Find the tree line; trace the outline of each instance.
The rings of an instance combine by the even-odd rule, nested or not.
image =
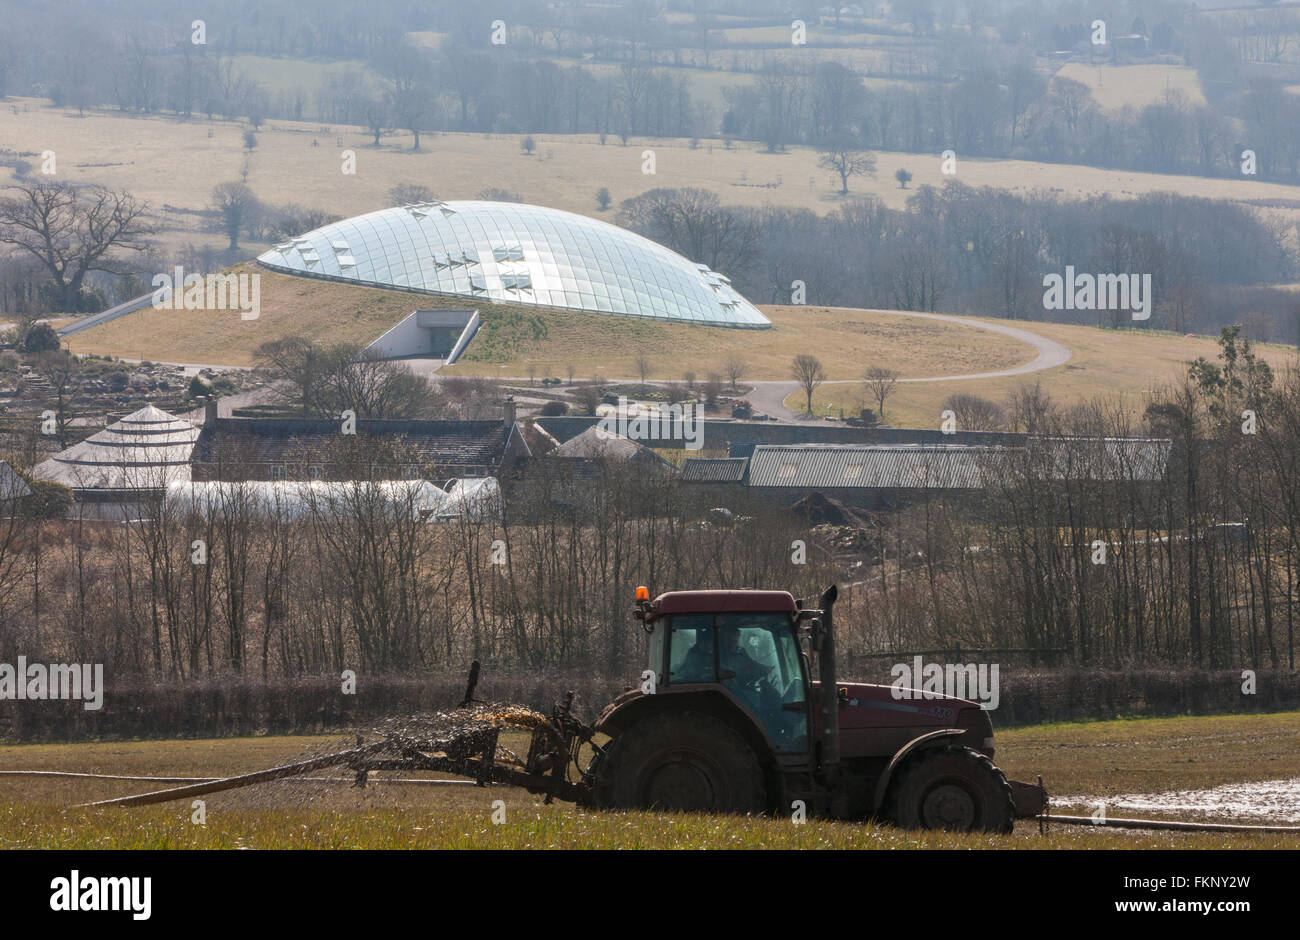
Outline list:
[[[803,304],[936,311],[1071,322],[1110,327],[1135,325],[1129,310],[1044,310],[1044,276],[1073,267],[1077,272],[1151,274],[1154,309],[1144,327],[1215,332],[1226,323],[1247,320],[1258,339],[1299,341],[1300,311],[1288,290],[1267,287],[1290,282],[1297,262],[1288,231],[1239,204],[1161,192],[1124,200],[1102,195],[1080,200],[1040,192],[1024,195],[952,181],[940,187],[920,187],[902,210],[890,210],[872,195],[851,200],[823,217],[809,210],[769,207],[759,209],[725,206],[716,194],[697,188],[655,189],[623,202],[619,212],[619,223],[729,276],[738,291],[758,303]]]
[[[147,31],[125,28],[140,14],[119,9],[120,19],[95,26],[92,18],[53,38],[19,10],[0,39],[12,53],[0,92],[46,94],[56,105],[251,121],[255,126],[268,117],[364,127],[375,137],[404,130],[418,149],[420,134],[454,131],[702,138],[719,136],[761,142],[770,153],[847,136],[863,148],[932,155],[951,149],[962,157],[1007,157],[1147,171],[1300,181],[1300,98],[1286,91],[1285,82],[1241,69],[1242,62],[1283,60],[1295,43],[1294,16],[1248,24],[1193,15],[1175,5],[1161,5],[1152,43],[1198,68],[1207,100],[1194,102],[1175,89],[1151,104],[1114,111],[1099,106],[1087,84],[1061,75],[1049,79],[1036,57],[1086,37],[1092,14],[1069,9],[1049,13],[1012,7],[1002,13],[996,42],[974,28],[991,18],[983,4],[971,2],[962,23],[922,2],[890,12],[910,27],[909,54],[932,61],[926,79],[867,88],[862,73],[816,50],[801,58],[767,55],[741,81],[725,84],[722,109],[691,90],[690,71],[664,52],[715,42],[706,14],[701,27],[682,31],[642,4],[576,14],[537,3],[516,4],[505,21],[509,41],[493,45],[489,19],[455,4],[430,3],[424,11],[378,7],[366,24],[353,24],[351,11],[327,3],[298,24],[286,13],[267,25],[263,12],[238,3],[212,25],[212,41],[195,44],[189,23],[164,14]],[[270,88],[236,58],[243,53],[325,57],[341,62],[312,81]],[[1123,3],[1109,13],[1111,29],[1147,27],[1136,9]],[[417,38],[433,24],[443,27],[437,49]],[[1273,52],[1252,53],[1246,40],[1272,41]],[[599,70],[578,63],[588,51],[603,63]]]

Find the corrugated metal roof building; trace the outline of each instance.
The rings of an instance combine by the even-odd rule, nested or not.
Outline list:
[[[787,500],[818,491],[857,506],[888,506],[923,492],[943,492],[974,497],[999,488],[1086,482],[1122,487],[1139,486],[1164,479],[1173,446],[1170,440],[1098,438],[1028,438],[1022,446],[942,444],[812,445],[756,445],[744,448],[732,447],[733,457],[686,469],[701,482],[747,486],[758,493]],[[733,465],[745,464],[744,478],[734,477]],[[734,455],[750,451],[748,459]]]
[[[1025,452],[1029,472],[1043,479],[1145,482],[1153,482],[1163,479],[1172,449],[1172,441],[1165,439],[1052,437],[1048,438],[1030,438],[1026,443]]]
[[[843,489],[981,489],[996,476],[1008,452],[1006,448],[956,445],[881,445],[859,446],[827,445],[758,445],[749,461],[749,483],[750,487],[830,490]]]
[[[686,458],[681,465],[681,478],[682,482],[701,483],[745,483],[748,464],[748,458],[730,458]]]

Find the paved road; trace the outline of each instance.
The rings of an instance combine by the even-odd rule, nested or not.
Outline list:
[[[944,321],[1001,334],[1033,346],[1039,354],[1030,362],[1008,369],[973,374],[904,378],[898,379],[899,383],[923,383],[957,381],[1006,377],[1036,372],[1062,365],[1072,357],[1071,351],[1061,344],[1028,330],[997,323],[989,323],[952,315],[888,310],[872,310],[873,313]],[[772,416],[782,421],[813,421],[786,408],[783,400],[801,388],[795,381],[756,381],[751,383],[755,387],[747,397],[756,410]],[[860,384],[860,379],[829,381],[823,384]]]

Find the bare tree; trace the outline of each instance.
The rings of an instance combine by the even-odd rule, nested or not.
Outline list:
[[[1034,103],[1042,97],[1047,89],[1047,83],[1030,61],[1018,63],[1009,68],[1004,77],[1008,92],[1006,99],[1009,110],[1010,124],[1010,146],[1014,149],[1017,139],[1017,133],[1026,114]]]
[[[806,414],[813,415],[812,397],[815,391],[826,379],[825,371],[820,361],[815,357],[809,354],[799,354],[792,361],[790,373],[806,394]]]
[[[967,431],[992,431],[1001,429],[1005,425],[1006,416],[1002,407],[993,401],[971,393],[957,393],[947,397],[942,405],[944,409],[953,411],[959,427]]]
[[[719,373],[710,372],[702,386],[702,390],[705,397],[706,407],[711,408],[716,407],[722,388],[723,378]]]
[[[329,350],[326,360],[335,365],[326,382],[326,410],[328,416],[336,416],[346,410],[353,410],[359,418],[386,420],[418,417],[428,406],[428,381],[414,373],[405,363],[383,360],[374,355],[363,355],[355,345],[338,345]]]
[[[359,105],[359,111],[365,126],[373,139],[373,146],[377,148],[380,144],[380,139],[389,127],[392,111],[390,97],[384,92],[377,89],[361,97]]]
[[[249,187],[242,182],[227,182],[216,185],[212,192],[212,206],[221,216],[223,228],[229,240],[229,251],[238,251],[238,235],[258,206],[258,200]]]
[[[67,404],[76,385],[80,367],[78,360],[65,350],[58,349],[40,353],[36,358],[34,364],[37,372],[49,383],[56,405],[55,411],[56,433],[61,448],[66,446]]]
[[[601,387],[598,380],[593,379],[590,381],[581,383],[574,388],[572,394],[575,400],[580,406],[585,414],[594,415],[601,402]]]
[[[391,78],[393,85],[391,97],[391,109],[394,122],[413,134],[413,150],[420,150],[420,133],[426,126],[430,101],[435,97],[431,88],[432,72],[425,52],[408,43],[403,43],[393,50],[390,59]]]
[[[58,289],[65,310],[75,311],[85,277],[91,270],[122,275],[129,272],[114,256],[121,251],[145,251],[149,246],[144,237],[155,230],[147,218],[148,206],[126,192],[97,187],[79,190],[64,182],[37,181],[14,187],[17,194],[0,200],[0,243],[12,245],[39,260]]]
[[[291,335],[259,345],[254,351],[254,361],[268,373],[270,390],[278,397],[300,407],[303,417],[315,415],[321,406],[331,366],[324,351],[306,338],[298,335]]]
[[[640,391],[644,394],[648,379],[652,371],[652,367],[648,356],[644,353],[639,353],[635,360],[635,364],[640,380]]]
[[[722,205],[717,195],[705,189],[689,188],[658,188],[624,201],[620,206],[619,223],[662,244],[695,261],[706,264],[711,269],[736,275],[750,265],[759,253],[760,227],[749,214]]]
[[[1078,131],[1080,119],[1090,103],[1092,95],[1091,89],[1084,83],[1058,75],[1051,80],[1051,103],[1061,114],[1071,135]]]
[[[864,375],[864,383],[868,392],[877,404],[877,413],[883,416],[887,398],[892,394],[900,374],[898,371],[878,366],[874,366],[867,369]]]
[[[739,390],[739,386],[747,371],[748,365],[745,360],[737,356],[730,356],[724,364],[724,369],[729,383],[729,387],[733,390]]]
[[[855,142],[843,136],[831,138],[820,153],[818,166],[836,173],[841,179],[841,194],[848,194],[848,181],[850,177],[861,175],[876,176],[876,156],[858,148]]]
[[[389,189],[387,193],[388,201],[393,205],[404,205],[438,200],[436,194],[428,187],[420,184],[406,183],[398,183]]]

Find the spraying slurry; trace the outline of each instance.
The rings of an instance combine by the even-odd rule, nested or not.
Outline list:
[[[1088,807],[1093,810],[1103,803],[1108,814],[1131,810],[1235,820],[1300,822],[1300,778],[1281,780],[1226,784],[1217,787],[1150,794],[1133,794],[1109,796],[1052,796],[1053,806]]]

